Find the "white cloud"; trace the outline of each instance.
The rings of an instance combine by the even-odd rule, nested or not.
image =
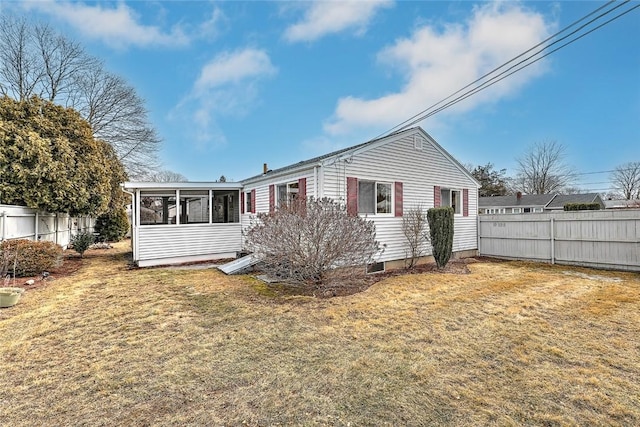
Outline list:
[[[125,4],[121,2],[114,7],[100,3],[93,5],[78,2],[60,1],[37,1],[23,3],[23,7],[29,10],[33,10],[50,15],[67,23],[73,27],[86,37],[99,40],[110,46],[121,48],[131,46],[149,46],[153,45],[168,46],[177,46],[187,44],[190,38],[178,27],[173,27],[171,31],[167,32],[156,26],[141,24],[135,12]]]
[[[394,3],[390,0],[348,1],[328,1],[320,0],[308,4],[304,18],[299,22],[287,28],[284,35],[285,39],[291,42],[314,41],[326,35],[340,32],[354,27],[356,34],[362,34],[365,30],[377,11],[382,8],[389,7]]]
[[[333,135],[347,133],[359,128],[372,127],[377,129],[394,126],[444,98],[498,66],[537,44],[549,35],[554,25],[545,21],[543,16],[519,5],[499,2],[475,8],[471,17],[464,25],[457,24],[447,25],[441,30],[428,26],[417,28],[409,38],[401,39],[378,53],[378,62],[400,70],[405,82],[400,91],[373,99],[365,99],[349,96],[339,99],[334,114],[325,124],[325,131]],[[463,112],[512,94],[528,81],[544,72],[546,68],[542,61],[473,96],[451,108],[447,112]]]
[[[219,55],[204,66],[195,85],[195,90],[201,90],[220,86],[231,83],[237,83],[244,80],[262,76],[275,74],[276,70],[272,64],[269,57],[265,51],[254,49],[246,49],[244,50],[230,53],[226,52]]]
[[[222,116],[241,116],[245,114],[258,102],[260,83],[263,79],[275,75],[277,70],[264,50],[249,48],[243,50],[221,53],[203,66],[194,84],[191,92],[172,112],[171,117],[194,125],[186,128],[186,132],[193,140],[199,149],[226,144],[226,138],[218,123],[218,118]]]

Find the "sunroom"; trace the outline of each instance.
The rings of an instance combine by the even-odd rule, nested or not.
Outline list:
[[[131,222],[132,230],[132,245],[134,262],[141,267],[179,263],[204,261],[235,257],[241,249],[242,241],[242,226],[240,222],[240,194],[242,187],[241,183],[199,182],[161,183],[153,182],[127,182],[122,185],[124,191],[132,196]]]

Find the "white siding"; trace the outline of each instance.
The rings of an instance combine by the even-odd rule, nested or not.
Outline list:
[[[322,168],[322,196],[331,198],[342,203],[346,203],[346,177],[355,177],[359,179],[393,182],[398,181],[403,183],[403,210],[419,205],[427,209],[434,206],[434,186],[445,188],[469,190],[469,216],[456,215],[453,250],[457,251],[477,249],[477,183],[422,133],[416,129],[415,134],[405,135],[394,140],[382,143],[367,150],[336,161],[328,160]],[[384,261],[406,258],[407,246],[401,229],[402,217],[378,217],[374,215],[369,217],[375,222],[378,240],[387,247],[379,260]],[[415,150],[414,145],[414,135],[423,139],[422,150]]]
[[[142,263],[146,261],[168,259],[183,257],[209,256],[214,260],[216,254],[227,254],[236,252],[241,250],[241,223],[224,223],[222,224],[207,224],[142,226],[138,227],[138,261]]]

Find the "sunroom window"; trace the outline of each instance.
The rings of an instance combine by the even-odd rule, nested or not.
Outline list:
[[[180,190],[180,201],[181,211],[179,220],[181,224],[208,223],[209,221],[209,194],[208,190]]]
[[[140,225],[166,224],[175,223],[176,219],[176,202],[175,193],[142,193],[140,203]]]
[[[388,214],[392,213],[392,187],[391,183],[383,183],[371,181],[364,181],[360,180],[358,183],[358,213],[367,214]]]

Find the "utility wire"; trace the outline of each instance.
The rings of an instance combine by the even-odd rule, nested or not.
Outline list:
[[[541,46],[581,22],[598,12],[609,5],[615,2],[615,0],[610,0],[609,2],[601,6],[562,29],[541,42],[492,70],[448,96],[444,98],[406,120],[374,138],[377,139],[393,132],[397,132],[404,128],[403,126],[444,102],[470,87],[481,81],[502,68]]]
[[[582,34],[540,57],[527,63],[531,59],[550,47],[570,37],[596,21],[628,3],[629,0],[623,2],[592,19],[575,30],[541,49],[495,76],[434,110],[433,108],[452,98],[456,95],[486,78],[497,71],[543,45],[552,39],[565,32],[615,2],[612,0],[567,26],[538,44],[494,69],[450,95],[378,136],[374,139],[397,132],[401,131],[445,109],[450,107],[506,78],[515,73],[533,64],[551,54],[591,33],[639,7],[639,4],[623,12],[609,20]]]
[[[570,34],[556,41],[543,49],[512,66],[506,70],[478,86],[468,91],[434,110],[427,113],[428,109],[417,115],[415,119],[410,121],[405,121],[403,125],[399,127],[397,126],[393,128],[397,132],[401,131],[443,110],[452,106],[477,93],[490,87],[517,72],[533,64],[572,43],[595,31],[628,13],[640,7],[640,4],[628,9],[599,25],[554,49],[526,64],[527,61],[540,53],[545,49],[565,39],[596,20],[610,13],[622,5],[626,4],[630,0],[626,0],[625,2],[602,14],[582,26]],[[523,65],[514,70],[513,68]],[[382,135],[387,135],[387,131]]]

